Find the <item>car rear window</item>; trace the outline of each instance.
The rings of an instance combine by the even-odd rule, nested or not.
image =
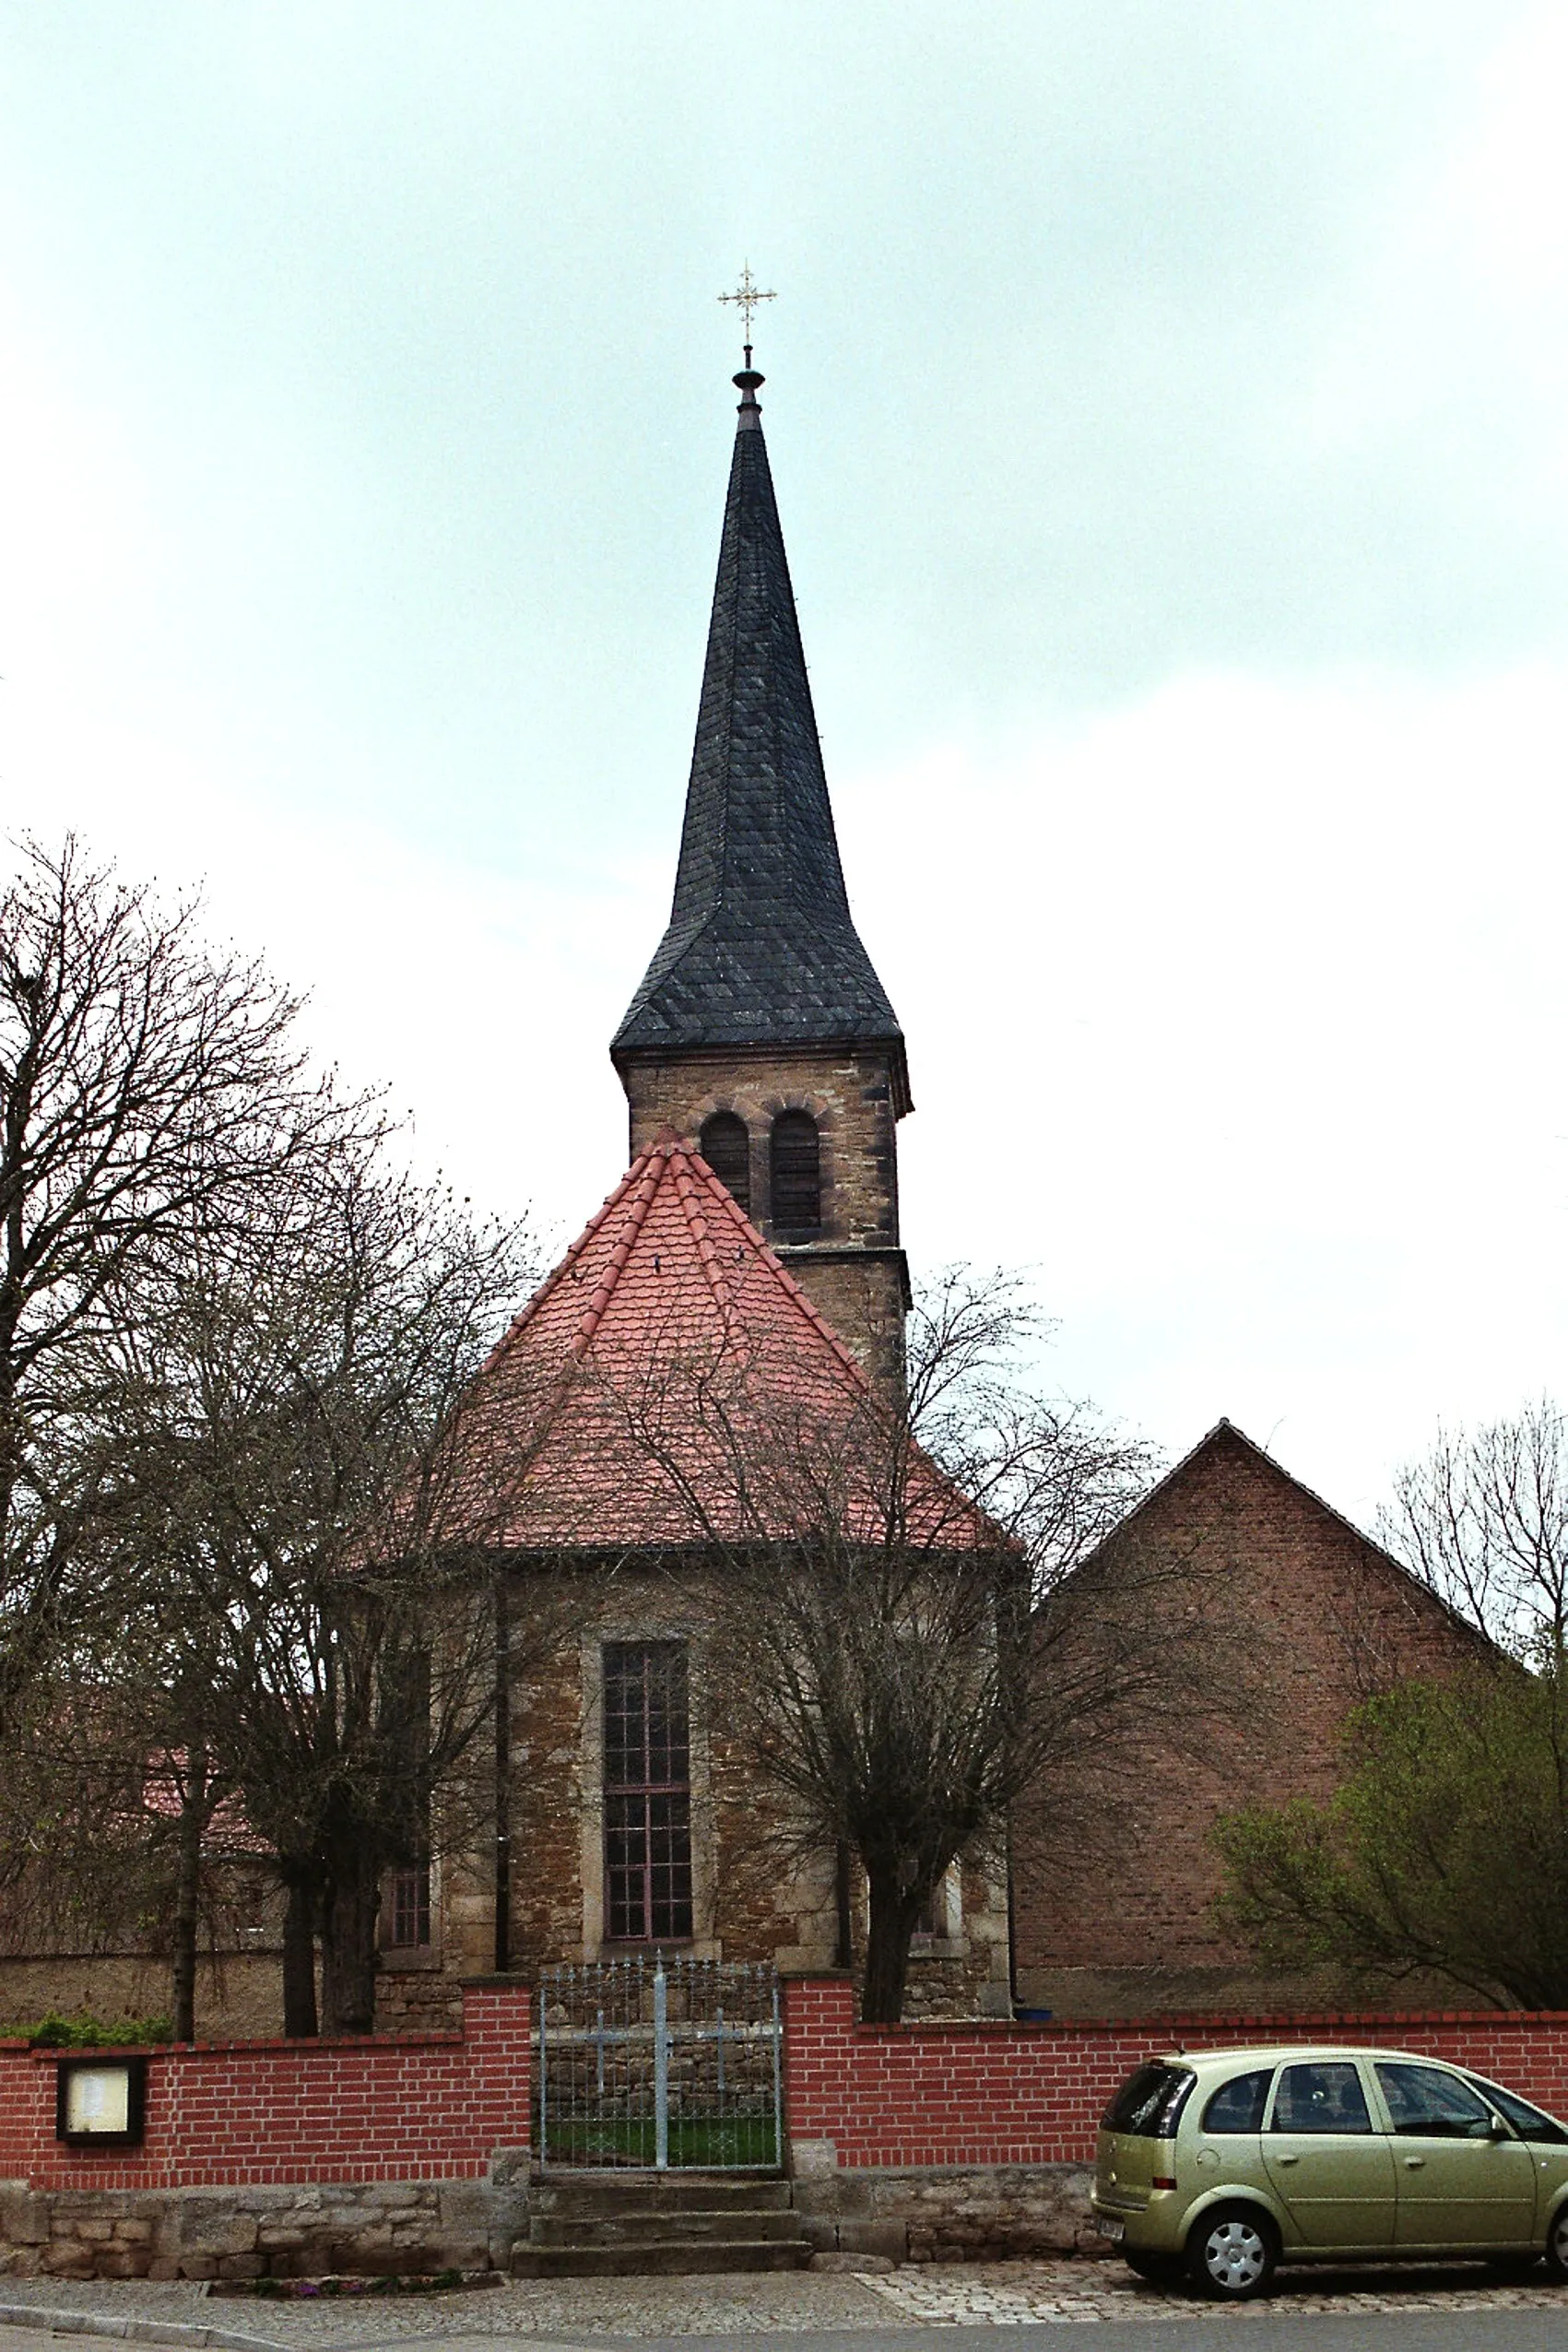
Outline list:
[[[1556,2121],[1532,2106],[1518,2096],[1481,2078],[1468,2077],[1475,2088],[1500,2111],[1523,2140],[1536,2144],[1557,2145],[1568,2144],[1568,2132]]]
[[[1234,2076],[1212,2092],[1203,2114],[1202,2129],[1213,2134],[1261,2133],[1273,2069],[1269,2067]]]
[[[1196,2079],[1190,2070],[1151,2062],[1138,2069],[1118,2089],[1102,2117],[1102,2127],[1112,2132],[1161,2139],[1173,2137],[1183,2105]]]

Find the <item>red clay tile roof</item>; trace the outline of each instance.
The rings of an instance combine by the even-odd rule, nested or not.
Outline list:
[[[501,1340],[475,1384],[457,1431],[470,1539],[512,1547],[631,1548],[799,1535],[829,1519],[864,1541],[896,1535],[938,1550],[1000,1543],[1000,1533],[914,1449],[903,1447],[855,1359],[700,1155],[667,1135],[639,1159]]]

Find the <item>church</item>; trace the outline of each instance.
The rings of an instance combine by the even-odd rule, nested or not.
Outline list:
[[[728,1365],[747,1444],[808,1423],[831,1441],[902,1391],[910,1281],[899,1223],[898,1124],[914,1107],[904,1035],[850,912],[748,345],[670,920],[609,1046],[629,1108],[630,1168],[498,1345],[474,1389],[474,1424],[499,1465],[482,1540],[503,1566],[496,1648],[493,1772],[460,1853],[393,1873],[382,1903],[376,2021],[384,2029],[455,2018],[462,1982],[660,1949],[796,1972],[854,1968],[864,1948],[864,1893],[843,1851],[784,1853],[739,1751],[697,1593],[669,1565],[695,1541],[690,1510],[722,1508],[713,1427],[666,1390],[663,1476],[650,1478],[648,1446],[626,1426],[624,1376],[655,1366],[712,1400],[713,1365]],[[1199,1759],[1149,1754],[1139,1782],[1107,1785],[1093,1767],[1055,1793],[1049,1838],[1020,1805],[1008,1867],[955,1864],[920,1918],[911,1956],[907,2014],[1009,2016],[1021,2005],[1084,2015],[1289,2001],[1331,1990],[1259,1981],[1210,1923],[1218,1873],[1208,1833],[1228,1807],[1332,1788],[1344,1712],[1376,1688],[1473,1656],[1473,1641],[1400,1566],[1223,1422],[1107,1540],[1209,1562],[1213,1607],[1258,1628],[1256,1703]],[[168,2003],[164,1968],[153,1935],[136,1952],[0,1952],[0,2009],[154,2013]],[[204,2032],[275,2033],[280,2010],[276,1904],[259,1902],[230,1948],[212,1954],[200,2001]],[[917,1464],[914,1507],[955,1528],[973,1508]]]
[[[429,1945],[384,1942],[380,2013],[406,2016],[440,1993],[421,1974],[439,1959],[439,1977],[596,1959],[643,1944],[803,1970],[850,1963],[856,1943],[854,1904],[833,1853],[786,1861],[757,1828],[758,1799],[725,1734],[724,1698],[709,1673],[700,1610],[668,1563],[693,1531],[592,1376],[622,1365],[689,1364],[705,1349],[744,1367],[745,1410],[758,1435],[808,1408],[819,1427],[843,1430],[902,1382],[909,1277],[898,1223],[897,1128],[912,1105],[903,1034],[850,914],[757,396],[762,383],[747,349],[670,922],[609,1048],[628,1103],[631,1168],[498,1348],[479,1383],[505,1426],[509,1398],[553,1400],[527,1421],[530,1460],[499,1533],[519,1579],[516,1621],[526,1618],[528,1561],[584,1560],[583,1622],[576,1642],[510,1679],[503,1866],[447,1869],[442,1886],[389,1902],[386,1918],[418,1921]],[[1007,1886],[985,1872],[953,1869],[915,1938],[916,2001],[1004,2015],[1010,2010]],[[694,1454],[673,1485],[688,1492],[717,1478]],[[553,1372],[568,1362],[583,1372],[554,1401]]]

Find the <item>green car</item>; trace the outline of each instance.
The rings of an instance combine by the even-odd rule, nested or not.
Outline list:
[[[1471,2255],[1522,2270],[1543,2256],[1558,2277],[1568,2279],[1568,2127],[1513,2093],[1450,2063],[1398,2051],[1303,2046],[1180,2053],[1140,2066],[1118,2089],[1101,2123],[1092,2204],[1099,2227],[1142,2277],[1172,2284],[1185,2276],[1210,2297],[1237,2301],[1263,2293],[1280,2262]]]

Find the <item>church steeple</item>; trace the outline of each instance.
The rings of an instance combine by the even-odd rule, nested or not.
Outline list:
[[[842,870],[807,670],[756,393],[764,380],[749,364],[734,380],[741,392],[678,867],[669,926],[612,1044],[612,1055],[654,1048],[878,1042],[890,1048],[905,1107],[907,1079],[900,1024],[854,926]]]
[[[908,1285],[898,1225],[895,1122],[911,1107],[903,1034],[851,918],[757,396],[762,383],[748,344],[725,508],[677,879],[669,925],[610,1046],[629,1098],[633,1157],[670,1129],[699,1148],[828,1318],[878,1377],[899,1377]]]

